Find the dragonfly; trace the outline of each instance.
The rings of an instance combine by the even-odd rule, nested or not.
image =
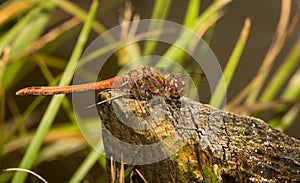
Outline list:
[[[124,76],[116,76],[108,79],[96,82],[76,85],[64,86],[36,86],[24,88],[16,92],[16,95],[47,95],[68,94],[76,92],[81,92],[95,90],[118,89],[125,89],[130,91],[130,97],[141,100],[146,100],[151,99],[152,95],[159,95],[169,99],[178,99],[185,94],[188,88],[186,82],[179,76],[175,74],[166,74],[156,67],[152,66],[145,66],[140,68],[134,69],[130,71]],[[201,75],[202,78],[206,76]]]
[[[179,99],[187,92],[188,86],[185,80],[177,74],[169,73],[165,72],[165,70],[158,67],[150,66],[146,66],[129,71],[125,76],[117,76],[97,82],[84,84],[65,86],[36,86],[24,88],[16,92],[16,95],[47,95],[68,94],[78,92],[117,89],[116,95],[112,97],[110,92],[98,93],[99,102],[88,107],[96,106],[100,107],[98,111],[105,127],[107,129],[113,134],[118,133],[124,133],[124,131],[118,132],[119,128],[117,127],[122,125],[115,125],[110,117],[106,118],[102,116],[109,116],[111,110],[108,110],[110,105],[99,105],[105,103],[110,104],[110,101],[119,97],[123,97],[129,94],[129,97],[136,100],[130,100],[136,105],[129,105],[133,108],[129,109],[134,115],[130,115],[131,118],[138,119],[138,123],[128,120],[126,124],[133,124],[140,125],[137,127],[145,126],[150,127],[148,131],[152,134],[152,138],[147,137],[147,141],[157,138],[156,140],[162,140],[161,137],[167,134],[166,129],[156,124],[169,122],[173,125],[177,125],[177,117],[172,115],[176,110],[179,105],[172,105],[180,103]],[[144,104],[151,100],[154,95],[162,97],[163,109],[167,111],[159,111],[160,117],[163,113],[166,115],[162,121],[156,121],[161,118],[156,116],[157,114],[153,107],[145,105]],[[170,170],[173,177],[177,177],[177,169],[174,161],[170,158],[169,162]],[[205,78],[204,74],[199,77]],[[109,143],[103,143],[109,146]],[[106,153],[110,154],[108,149]],[[151,130],[157,128],[159,130]],[[161,131],[161,133],[159,129],[165,129]],[[155,134],[157,132],[162,134]],[[123,134],[120,136],[127,136]],[[128,92],[122,92],[124,91],[130,91]]]

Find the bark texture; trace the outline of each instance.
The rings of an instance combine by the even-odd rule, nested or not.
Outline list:
[[[125,98],[116,99],[99,106],[99,112],[104,125],[103,136],[107,155],[122,154],[127,165],[133,164],[135,174],[131,177],[127,176],[126,181],[141,182],[193,182],[300,182],[300,141],[272,128],[260,119],[226,112],[184,97],[177,100],[163,100],[159,97],[155,97],[148,102]],[[126,144],[133,144],[137,147],[133,151],[128,149],[108,138],[110,134]],[[154,163],[144,165],[139,162],[164,155],[168,156]],[[148,150],[140,150],[145,144],[150,146]],[[151,147],[153,143],[162,142],[160,145]],[[135,159],[125,158],[134,155]]]

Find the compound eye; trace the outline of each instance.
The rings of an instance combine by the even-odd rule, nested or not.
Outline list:
[[[187,90],[187,87],[185,81],[183,79],[176,75],[172,75],[170,79],[170,90],[169,88],[170,96],[173,98],[179,98],[185,94]]]

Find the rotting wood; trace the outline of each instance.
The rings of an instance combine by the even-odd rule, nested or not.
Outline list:
[[[173,150],[178,147],[178,151],[171,156],[158,162],[145,165],[138,165],[133,168],[138,170],[148,182],[300,182],[300,141],[268,126],[265,121],[255,118],[231,113],[216,109],[210,106],[196,102],[184,97],[178,100],[166,101],[162,101],[159,97],[155,97],[148,103],[132,99],[121,98],[106,103],[99,106],[99,112],[106,129],[104,129],[103,134],[105,148],[108,154],[122,153],[125,157],[128,152],[112,142],[110,138],[107,138],[107,134],[111,134],[117,138],[129,144],[135,144],[140,146],[157,142],[168,137],[180,137],[184,141],[184,145],[178,145],[176,140],[172,141],[168,140],[163,141],[165,145]],[[152,148],[149,152],[137,153],[138,158],[151,158],[157,152],[162,152]],[[157,125],[151,129],[145,130],[141,130],[142,127],[149,122]],[[141,128],[133,128],[121,123],[125,121],[133,123]],[[132,177],[132,182],[144,182],[137,174]],[[129,175],[126,180],[129,181]]]

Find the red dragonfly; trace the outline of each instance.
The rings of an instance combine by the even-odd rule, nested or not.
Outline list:
[[[47,95],[66,94],[76,92],[80,92],[93,90],[112,89],[129,89],[131,96],[138,99],[145,100],[149,98],[154,94],[160,95],[171,98],[175,98],[177,99],[184,95],[187,90],[186,82],[177,75],[165,75],[159,70],[155,67],[149,66],[144,67],[140,68],[129,71],[127,75],[123,76],[116,76],[112,78],[105,80],[97,82],[84,84],[65,86],[38,86],[28,87],[20,90],[16,92],[16,95]],[[201,77],[205,77],[205,75],[201,75]]]
[[[36,86],[24,88],[16,92],[16,95],[48,95],[67,94],[77,92],[81,92],[93,90],[107,89],[111,89],[114,82],[115,87],[118,88],[117,84],[119,84],[120,88],[124,82],[123,81],[124,77],[120,76],[115,76],[115,77],[105,80],[93,83],[81,84],[77,85],[63,86]]]

